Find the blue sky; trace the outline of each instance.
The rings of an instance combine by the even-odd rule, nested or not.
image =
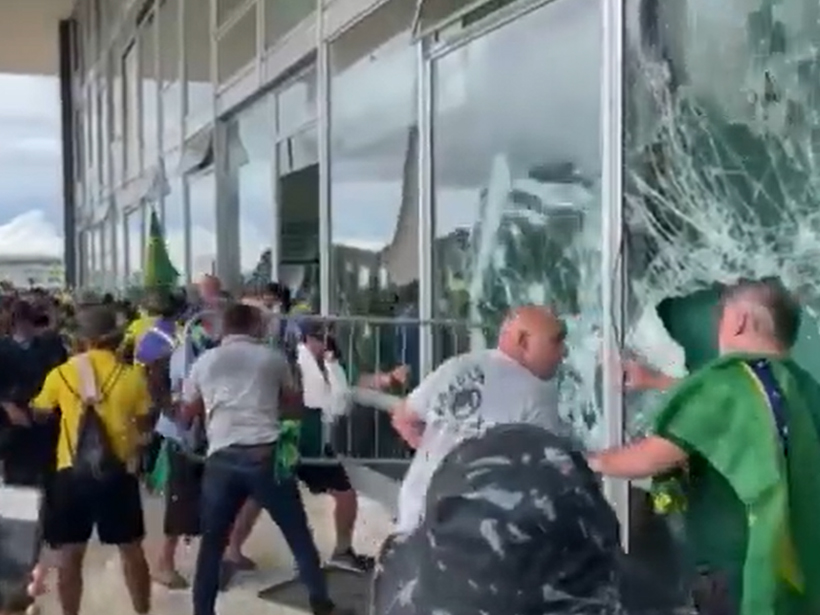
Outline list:
[[[62,255],[62,215],[60,105],[58,80],[54,77],[4,75],[0,76],[0,139],[0,254],[47,254]]]

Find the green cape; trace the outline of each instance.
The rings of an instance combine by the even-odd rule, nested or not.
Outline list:
[[[656,421],[656,434],[671,436],[702,457],[725,478],[747,510],[748,530],[742,576],[741,615],[772,615],[786,612],[817,613],[820,605],[820,449],[820,385],[804,370],[791,360],[770,359],[772,370],[785,399],[789,436],[788,460],[783,454],[767,399],[746,366],[746,361],[766,357],[746,355],[731,355],[716,359],[683,381],[671,394]],[[783,572],[789,563],[798,571],[800,591],[793,591]],[[784,545],[788,544],[788,535],[794,548],[792,562],[783,561]]]

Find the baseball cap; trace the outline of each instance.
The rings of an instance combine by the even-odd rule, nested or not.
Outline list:
[[[533,425],[506,425],[490,429],[480,437],[464,441],[445,458],[433,476],[426,497],[425,519],[414,532],[387,542],[377,565],[371,600],[371,615],[457,615],[562,614],[566,613],[608,615],[622,612],[619,571],[622,554],[617,520],[581,454],[572,450],[571,442]]]

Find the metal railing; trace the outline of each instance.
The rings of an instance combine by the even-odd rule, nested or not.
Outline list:
[[[303,440],[314,440],[303,451],[303,460],[310,463],[328,464],[339,461],[365,464],[394,478],[401,478],[414,453],[401,439],[392,427],[390,411],[426,374],[421,366],[420,351],[423,335],[433,344],[433,368],[451,356],[484,346],[492,331],[486,328],[455,320],[426,320],[404,317],[333,316],[300,315],[284,317],[271,312],[267,316],[270,343],[282,349],[295,365],[297,345],[300,341],[299,332],[310,331],[325,338],[326,346],[336,352],[347,379],[349,402],[349,409],[344,415],[324,420],[321,427],[321,442],[316,442],[316,431],[306,437],[304,428],[308,421],[303,421]],[[189,341],[196,324],[215,313],[203,312],[188,320],[183,332],[184,341]]]

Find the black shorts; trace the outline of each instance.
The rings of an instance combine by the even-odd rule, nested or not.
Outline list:
[[[61,470],[55,474],[46,494],[44,517],[44,541],[53,547],[87,543],[91,538],[95,527],[101,543],[111,545],[124,545],[140,541],[144,538],[145,528],[139,481],[136,476],[127,473],[117,474],[103,481],[77,476],[70,470]]]
[[[296,466],[296,477],[314,494],[319,494],[331,492],[343,492],[352,490],[352,486],[344,466],[338,462],[333,462],[335,455],[332,449],[325,447],[325,457],[330,461],[322,464],[301,462]]]
[[[190,459],[181,452],[177,444],[168,442],[168,457],[169,471],[165,494],[164,535],[169,536],[182,536],[191,537],[200,535],[200,507],[201,485],[204,465]]]

